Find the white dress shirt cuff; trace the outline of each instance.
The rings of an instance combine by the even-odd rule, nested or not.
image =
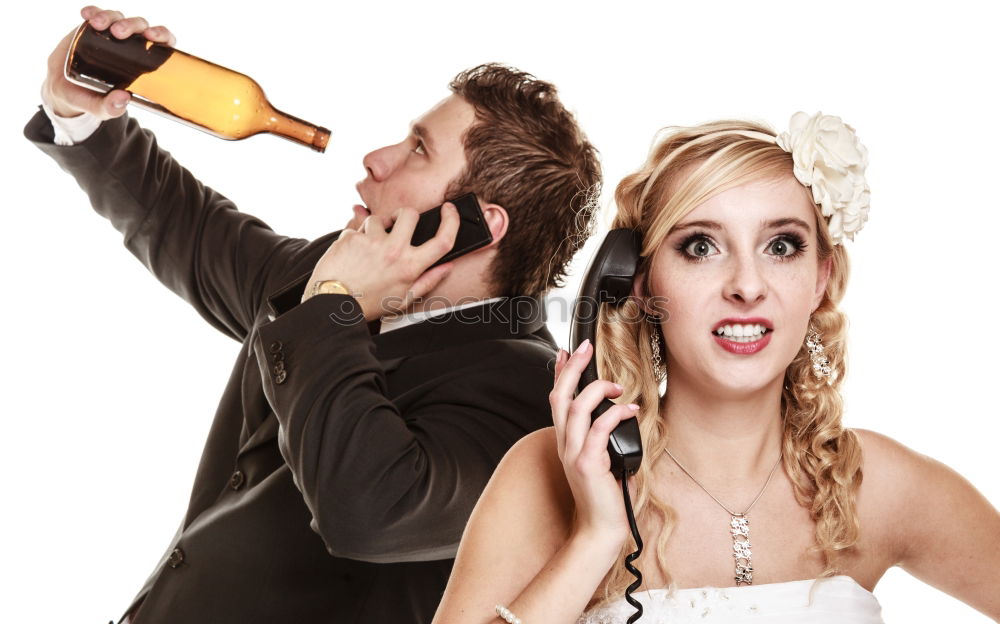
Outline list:
[[[58,145],[70,146],[84,141],[92,135],[102,123],[97,116],[86,112],[78,116],[68,118],[57,115],[48,104],[43,102],[43,109],[51,121],[54,131],[54,143]]]

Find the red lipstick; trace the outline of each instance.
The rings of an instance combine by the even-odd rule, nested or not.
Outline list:
[[[752,355],[762,350],[769,344],[773,330],[773,326],[767,318],[727,318],[716,323],[712,329],[713,338],[725,350],[738,355]],[[766,330],[760,338],[751,342],[739,342],[716,333],[719,328],[727,325],[762,325]]]
[[[758,352],[764,348],[769,344],[771,336],[771,332],[767,332],[759,339],[752,342],[738,342],[727,339],[724,336],[714,335],[716,342],[726,350],[733,353],[741,355],[750,355]]]

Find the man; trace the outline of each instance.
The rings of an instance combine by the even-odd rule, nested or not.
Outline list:
[[[454,93],[419,118],[404,141],[369,153],[363,160],[367,175],[357,188],[362,199],[346,229],[311,241],[280,236],[201,183],[157,147],[154,137],[124,115],[127,93],[94,94],[64,81],[61,69],[69,37],[53,51],[43,92],[44,108],[26,126],[24,134],[76,178],[96,210],[123,233],[126,245],[158,279],[188,301],[208,322],[244,345],[209,434],[185,518],[169,548],[122,620],[132,622],[429,622],[444,587],[466,519],[499,459],[518,438],[547,424],[554,342],[544,326],[539,297],[559,280],[592,221],[588,200],[600,183],[596,154],[548,84],[506,67],[486,65],[461,73],[450,86]],[[446,206],[437,236],[419,248],[408,245],[418,214],[468,190],[478,194],[494,243],[428,271],[454,241],[458,215]],[[170,45],[174,36],[139,19],[89,7],[81,11],[94,27],[124,38],[136,33]],[[431,301],[448,306],[448,314],[432,309]],[[406,315],[386,317],[386,309],[402,309]]]

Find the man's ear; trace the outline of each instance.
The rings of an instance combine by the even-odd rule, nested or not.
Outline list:
[[[823,299],[832,270],[833,256],[827,258],[819,264],[819,268],[817,276],[816,289],[814,292],[814,298],[812,304],[812,312],[816,311]]]
[[[506,234],[509,223],[509,217],[507,212],[501,205],[490,203],[481,206],[482,211],[489,229],[492,235],[493,239],[492,243],[485,248],[495,248]]]

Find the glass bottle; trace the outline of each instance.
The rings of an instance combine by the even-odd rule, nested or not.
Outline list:
[[[78,28],[71,42],[65,65],[65,78],[74,83],[104,93],[117,89],[127,90],[136,104],[224,139],[239,140],[265,131],[323,152],[327,145],[331,131],[276,110],[268,101],[261,87],[250,77],[162,44],[150,41],[140,34],[119,40],[108,31],[97,31],[86,22]]]

